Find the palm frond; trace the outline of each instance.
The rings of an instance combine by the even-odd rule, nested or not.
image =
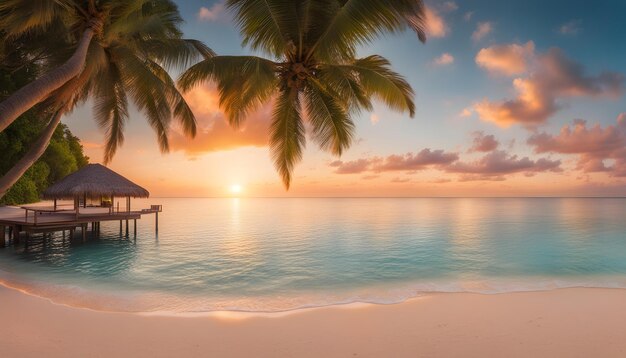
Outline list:
[[[289,189],[295,164],[302,159],[302,150],[306,143],[304,126],[302,121],[300,109],[300,102],[297,91],[293,89],[281,92],[276,101],[272,116],[272,123],[270,129],[270,147],[275,166],[281,176],[285,188]]]
[[[250,45],[252,49],[264,51],[276,57],[283,55],[287,52],[288,47],[293,46],[297,42],[299,32],[296,5],[299,1],[278,1],[266,0],[262,1],[254,0],[226,0],[226,7],[234,13],[235,20],[243,37],[243,45]]]
[[[391,70],[389,61],[381,56],[374,55],[355,60],[351,65],[341,65],[357,74],[361,85],[363,89],[368,96],[374,96],[391,108],[398,111],[407,111],[412,118],[415,114],[414,93],[409,83],[399,74]]]
[[[30,1],[16,0],[4,0],[0,2],[0,28],[10,37],[18,37],[31,32],[39,32],[45,30],[47,26],[51,24],[54,19],[61,15],[58,6],[54,1],[46,0],[34,0]]]
[[[164,68],[152,60],[146,60],[146,65],[151,72],[163,82],[163,87],[167,94],[174,117],[181,125],[184,133],[192,138],[195,137],[197,131],[196,124],[196,120],[195,116],[182,95],[178,90],[173,80]]]
[[[139,110],[144,112],[149,123],[156,133],[160,149],[164,153],[169,151],[169,142],[168,137],[169,127],[172,115],[172,111],[168,97],[168,91],[162,80],[148,67],[146,62],[140,59],[132,52],[125,48],[113,48],[109,49],[114,53],[115,62],[119,64],[121,75],[128,93]]]
[[[128,103],[126,94],[119,69],[113,62],[108,62],[107,68],[99,72],[98,76],[99,80],[94,87],[94,116],[100,127],[106,131],[106,138],[104,158],[105,163],[110,162],[118,149],[124,141],[124,131],[125,123],[128,118]]]
[[[211,81],[216,83],[220,94],[220,106],[224,109],[232,126],[237,127],[246,116],[259,105],[268,100],[277,89],[278,83],[276,73],[278,64],[262,58],[253,56],[217,56],[205,60],[189,68],[186,72],[182,74],[178,81],[179,86],[183,91],[187,91],[200,82]]]
[[[324,32],[319,35],[310,49],[309,56],[313,56],[321,60],[327,60],[340,58],[347,59],[354,57],[357,46],[366,44],[386,33],[393,33],[404,30],[408,26],[416,32],[420,40],[425,41],[425,23],[424,6],[421,0],[345,0],[340,2],[340,7],[330,22],[323,24]]]
[[[345,104],[346,108],[350,111],[358,113],[363,109],[369,111],[374,110],[368,94],[364,90],[360,82],[359,75],[348,66],[331,64],[323,64],[319,66],[318,73],[319,81],[324,84],[327,88],[332,88],[337,95]]]
[[[214,51],[200,41],[191,39],[153,38],[155,39],[146,39],[138,42],[138,50],[142,53],[144,57],[149,58],[161,64],[167,68],[185,69],[192,64],[204,59],[210,58],[216,55]]]
[[[343,100],[337,93],[328,88],[318,81],[316,80],[310,82],[304,92],[304,97],[306,105],[307,117],[313,128],[313,138],[323,150],[329,150],[336,155],[340,155],[351,145],[354,135],[355,126],[346,109],[342,104]]]

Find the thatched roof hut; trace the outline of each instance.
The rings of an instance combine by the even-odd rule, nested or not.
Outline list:
[[[102,197],[124,197],[145,198],[149,196],[149,192],[145,189],[104,166],[99,164],[88,164],[88,165],[73,173],[67,176],[47,189],[43,194],[45,199],[73,199],[87,197],[93,198]]]

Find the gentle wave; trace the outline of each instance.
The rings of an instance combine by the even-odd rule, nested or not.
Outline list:
[[[17,275],[0,270],[0,285],[31,295],[47,299],[56,304],[98,311],[174,315],[198,315],[222,312],[261,314],[287,313],[302,310],[333,306],[350,306],[361,304],[389,305],[402,303],[408,300],[434,294],[450,293],[502,294],[507,293],[545,291],[569,288],[597,288],[626,289],[626,279],[622,277],[601,278],[553,279],[530,280],[526,279],[510,279],[477,281],[424,283],[405,284],[399,287],[382,287],[335,294],[308,293],[289,296],[257,297],[204,297],[177,295],[160,292],[105,292],[76,285],[53,284],[25,279]]]

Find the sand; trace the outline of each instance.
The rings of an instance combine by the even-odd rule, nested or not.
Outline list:
[[[626,290],[577,288],[540,292],[529,292],[489,295],[458,293],[432,295],[393,305],[361,305],[303,310],[288,314],[257,316],[220,314],[208,317],[145,316],[140,314],[101,312],[58,305],[45,299],[2,287],[0,291],[0,357],[293,357],[593,357],[626,357]]]

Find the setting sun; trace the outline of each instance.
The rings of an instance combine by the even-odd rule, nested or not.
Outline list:
[[[242,189],[242,186],[238,184],[232,184],[229,189],[232,194],[237,194],[241,193]]]

